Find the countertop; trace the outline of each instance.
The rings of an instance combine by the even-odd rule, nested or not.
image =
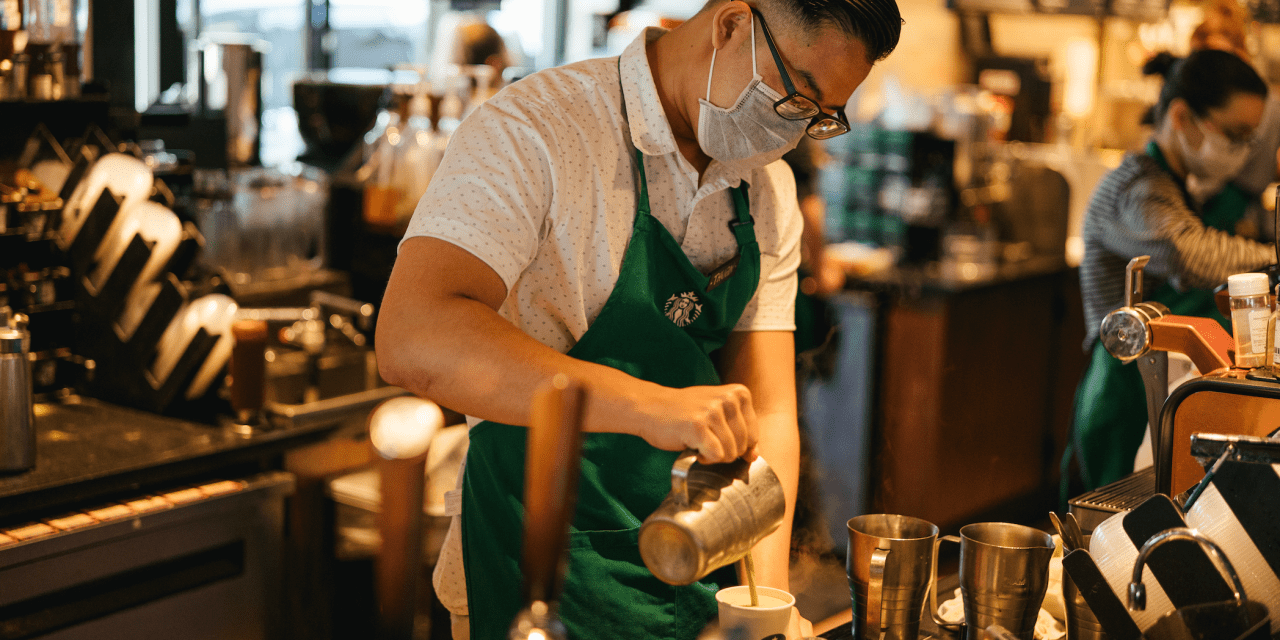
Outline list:
[[[943,263],[933,263],[923,266],[897,266],[865,274],[848,274],[844,290],[917,296],[924,294],[949,295],[1062,272],[1070,268],[1063,256],[1034,256],[1017,262],[1002,263],[986,271],[975,265],[947,265]]]
[[[91,398],[74,398],[57,403],[36,404],[37,463],[31,471],[0,477],[0,521],[25,518],[93,500],[109,501],[113,497],[159,486],[207,478],[224,469],[235,468],[254,471],[270,467],[277,456],[289,448],[321,440],[339,426],[335,423],[255,432],[246,436],[224,427],[178,419],[122,407]]]

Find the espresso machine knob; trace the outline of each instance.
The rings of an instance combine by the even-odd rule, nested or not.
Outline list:
[[[1122,307],[1109,313],[1102,322],[1100,329],[1100,338],[1105,348],[1110,354],[1123,362],[1129,362],[1143,355],[1150,348],[1152,337],[1150,322],[1169,314],[1169,309],[1162,304],[1153,302],[1143,302],[1130,306]]]

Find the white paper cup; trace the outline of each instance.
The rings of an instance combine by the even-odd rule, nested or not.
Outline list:
[[[718,603],[720,628],[725,640],[785,640],[795,602],[794,597],[786,591],[768,587],[756,587],[760,606],[751,607],[749,587],[744,585],[725,588],[717,592],[716,597]]]

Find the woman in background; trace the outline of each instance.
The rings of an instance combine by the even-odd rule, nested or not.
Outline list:
[[[1254,133],[1262,119],[1268,87],[1254,69],[1236,55],[1219,50],[1201,50],[1176,64],[1166,81],[1156,108],[1157,129],[1141,154],[1127,154],[1120,166],[1102,179],[1094,193],[1084,220],[1085,253],[1080,269],[1087,335],[1085,346],[1093,355],[1076,395],[1073,447],[1087,490],[1109,483],[1132,471],[1134,457],[1143,439],[1147,420],[1143,383],[1136,366],[1126,366],[1108,354],[1098,339],[1099,323],[1108,312],[1123,305],[1125,268],[1131,258],[1150,254],[1144,285],[1150,299],[1167,305],[1173,314],[1211,317],[1228,327],[1216,308],[1211,289],[1224,282],[1229,275],[1249,271],[1274,262],[1273,247],[1236,235],[1236,226],[1246,212],[1240,201],[1196,197],[1203,184],[1223,184],[1243,167],[1251,151]]]

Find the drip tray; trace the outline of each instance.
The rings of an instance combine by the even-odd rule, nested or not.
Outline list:
[[[1114,482],[1069,500],[1070,510],[1076,517],[1084,531],[1091,531],[1110,516],[1139,506],[1148,498],[1155,494],[1155,472],[1153,467],[1147,467]]]

